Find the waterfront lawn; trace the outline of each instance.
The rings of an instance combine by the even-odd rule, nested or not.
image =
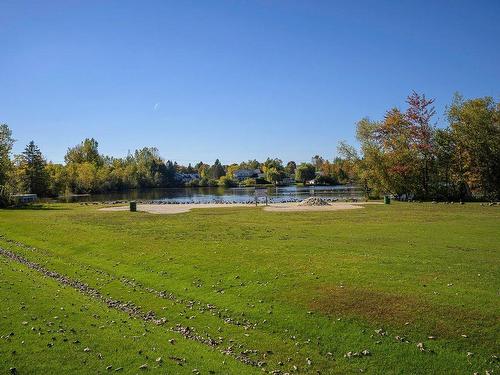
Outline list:
[[[273,372],[324,373],[468,373],[498,370],[499,327],[500,249],[500,207],[467,205],[398,204],[368,205],[364,209],[326,212],[266,212],[258,208],[219,208],[174,215],[98,211],[99,207],[62,204],[44,206],[39,209],[0,210],[0,246],[69,277],[87,283],[105,295],[133,303],[169,321],[163,326],[142,322],[45,277],[12,260],[0,259],[0,372],[16,366],[23,373],[48,373],[58,364],[63,373],[105,373],[107,366],[123,367],[124,373],[138,373],[140,365],[147,364],[147,372],[170,373],[210,373],[231,374]],[[178,324],[192,327],[199,335],[212,337],[221,343],[214,349],[168,330]],[[249,359],[262,368],[245,364],[234,357]],[[169,357],[187,359],[181,365]],[[366,350],[366,355],[347,355]],[[154,360],[162,356],[161,366]],[[231,355],[220,353],[227,348]]]

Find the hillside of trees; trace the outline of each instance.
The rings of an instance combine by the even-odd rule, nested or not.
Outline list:
[[[32,140],[20,155],[12,155],[13,140],[11,130],[6,124],[0,125],[0,205],[6,205],[11,195],[17,193],[34,193],[40,196],[57,196],[63,194],[98,193],[143,188],[189,186],[229,186],[268,183],[276,184],[293,182],[323,184],[356,183],[364,187],[367,196],[374,197],[386,194],[405,199],[469,200],[474,198],[492,200],[500,198],[500,104],[489,97],[466,100],[457,94],[446,110],[447,127],[435,126],[433,100],[414,92],[407,99],[406,109],[392,108],[387,111],[383,119],[375,121],[365,117],[357,123],[358,148],[342,142],[337,147],[338,157],[330,161],[318,155],[314,156],[310,163],[296,164],[293,160],[285,164],[282,160],[269,158],[262,162],[255,160],[223,166],[218,159],[211,165],[201,162],[195,165],[181,166],[174,161],[162,159],[156,147],[145,147],[120,159],[100,154],[97,140],[90,138],[67,150],[64,164],[48,163],[38,147]],[[234,173],[240,170],[256,170],[261,173],[259,178],[236,179]],[[182,180],[181,175],[189,175],[189,181]]]

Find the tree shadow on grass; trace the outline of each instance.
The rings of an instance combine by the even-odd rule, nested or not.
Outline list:
[[[42,204],[29,204],[31,205],[27,205],[13,206],[5,208],[7,210],[16,210],[36,211],[55,211],[66,210],[70,210],[70,208],[57,206]]]
[[[393,326],[397,327],[418,326],[426,330],[428,334],[435,334],[444,338],[456,338],[465,333],[472,336],[481,337],[482,344],[493,348],[497,339],[496,334],[499,320],[498,315],[490,311],[483,311],[470,307],[466,308],[462,305],[449,305],[433,303],[420,297],[356,288],[325,287],[319,290],[319,294],[309,303],[311,308],[333,316],[344,315],[356,317],[380,326]]]

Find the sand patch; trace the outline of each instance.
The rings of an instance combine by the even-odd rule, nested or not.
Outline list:
[[[192,209],[205,209],[216,208],[239,207],[255,207],[254,205],[248,204],[217,204],[212,203],[208,204],[137,204],[137,210],[154,214],[176,214],[188,212]],[[259,204],[265,211],[276,212],[310,211],[329,211],[346,210],[363,208],[363,205],[376,203],[379,204],[379,202],[362,203],[344,203],[336,202],[326,206],[300,206],[299,203],[274,203],[267,206]],[[117,211],[129,211],[129,206],[118,206],[101,208],[100,211],[110,211],[115,212]]]
[[[176,214],[188,212],[192,209],[195,208],[205,209],[210,208],[233,207],[252,207],[251,205],[245,204],[229,204],[225,205],[221,204],[137,204],[137,210],[139,211],[146,212],[154,214]],[[99,210],[106,211],[128,211],[130,206],[126,206],[107,207]]]

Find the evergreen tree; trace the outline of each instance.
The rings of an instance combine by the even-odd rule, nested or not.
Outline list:
[[[285,171],[288,175],[293,176],[295,175],[295,171],[297,166],[295,162],[293,161],[289,161],[286,166],[285,169]]]
[[[5,124],[0,124],[0,187],[5,186],[7,181],[7,175],[11,167],[10,155],[14,141],[12,138],[12,134],[10,128]]]
[[[27,192],[42,196],[47,193],[48,185],[48,175],[46,169],[46,162],[40,150],[32,140],[26,147],[22,154],[20,169],[21,167],[23,189]]]
[[[9,195],[7,185],[7,181],[8,175],[12,167],[12,164],[10,159],[10,155],[14,141],[11,135],[11,131],[6,124],[0,124],[0,207],[7,205],[9,199]]]
[[[219,159],[216,159],[216,160],[212,166],[210,168],[209,174],[212,179],[218,180],[218,179],[226,174],[224,168],[220,162]]]

